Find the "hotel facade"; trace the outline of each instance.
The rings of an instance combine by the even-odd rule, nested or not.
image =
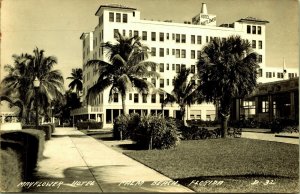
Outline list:
[[[201,11],[188,21],[181,23],[175,23],[170,20],[163,21],[141,20],[140,13],[137,9],[118,5],[101,5],[95,14],[99,20],[98,24],[93,31],[83,33],[80,38],[82,40],[83,68],[83,103],[82,107],[71,112],[74,121],[78,120],[93,119],[97,121],[102,121],[105,127],[111,126],[114,118],[120,114],[122,108],[120,95],[115,94],[112,102],[109,102],[109,90],[105,90],[87,104],[85,97],[89,88],[97,82],[98,74],[96,67],[87,67],[83,65],[92,59],[97,59],[107,61],[106,51],[101,46],[101,44],[109,41],[113,43],[116,42],[115,37],[117,32],[124,36],[131,37],[136,35],[140,37],[143,44],[149,47],[149,56],[148,60],[158,63],[156,70],[160,74],[160,78],[147,78],[149,82],[153,83],[157,88],[161,88],[167,92],[173,91],[173,80],[176,74],[183,68],[191,68],[191,73],[195,74],[197,70],[196,64],[202,48],[215,38],[224,38],[234,35],[239,35],[244,39],[248,39],[253,49],[258,55],[259,69],[258,82],[262,83],[276,81],[290,78],[297,77],[298,69],[285,69],[285,74],[282,68],[266,67],[266,26],[270,22],[250,17],[239,20],[231,24],[224,24],[217,26],[216,15],[208,14],[207,7],[203,2]],[[164,94],[151,94],[146,96],[137,92],[128,92],[126,99],[126,103],[129,113],[135,112],[141,114],[164,114],[165,116],[178,117],[179,107],[175,104],[166,106],[162,112],[161,102],[164,97]],[[186,119],[214,120],[216,117],[216,109],[214,105],[209,103],[198,104],[196,103],[187,108]]]

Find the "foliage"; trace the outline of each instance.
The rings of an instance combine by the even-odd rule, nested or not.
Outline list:
[[[37,165],[37,162],[41,160],[43,156],[44,144],[45,140],[44,135],[44,133],[38,130],[30,129],[26,130],[18,131],[2,131],[0,132],[1,138],[1,149],[5,149],[10,148],[17,152],[18,156],[19,154],[23,163],[23,164],[22,168],[24,173],[24,178],[27,178],[31,176],[34,170]]]
[[[257,70],[258,66],[257,59],[257,54],[253,52],[250,44],[248,40],[244,40],[238,36],[231,36],[223,40],[218,38],[213,40],[206,46],[202,50],[200,58],[197,64],[198,74],[198,78],[200,79],[199,90],[204,95],[205,101],[214,103],[219,105],[219,111],[222,122],[221,124],[222,132],[222,137],[226,137],[227,123],[229,118],[230,110],[233,99],[238,98],[242,98],[250,94],[255,88],[257,84]]]
[[[45,134],[45,140],[50,140],[51,138],[51,134],[52,136],[53,131],[52,127],[49,125],[39,125],[38,128],[38,130],[40,130],[44,132]],[[36,126],[34,125],[23,125],[22,128],[23,129],[25,130],[30,129],[36,129]]]
[[[121,94],[123,114],[127,114],[125,102],[126,93],[134,88],[139,92],[144,94],[148,94],[153,85],[149,82],[143,79],[149,77],[158,77],[159,75],[157,72],[148,70],[148,68],[152,68],[156,67],[156,63],[145,60],[148,58],[148,47],[141,45],[139,37],[132,37],[130,38],[124,37],[119,33],[117,33],[116,44],[113,44],[109,42],[102,44],[102,47],[107,50],[110,63],[104,61],[98,60],[90,60],[87,64],[87,66],[95,66],[99,73],[99,77],[96,84],[91,87],[88,91],[87,96],[87,102],[106,89],[109,89],[109,101],[112,101],[113,97],[115,93]]]
[[[23,174],[22,167],[22,162],[20,157],[16,151],[10,148],[5,149],[4,150],[2,145],[1,144],[0,161],[0,169],[1,167],[0,176],[0,190],[3,192],[20,192],[23,190],[19,187],[18,189],[17,185],[22,181],[22,172]]]
[[[76,126],[78,130],[87,129],[102,129],[103,127],[103,122],[99,122],[92,120],[88,120],[86,121],[82,121],[77,123]]]
[[[113,131],[113,135],[114,139],[120,140],[129,139],[133,136],[134,136],[134,133],[140,121],[140,115],[136,113],[133,113],[129,115],[120,115],[114,120]]]
[[[220,128],[217,128],[213,130],[208,130],[207,128],[194,126],[189,127],[183,126],[184,127],[180,128],[181,134],[181,136],[183,140],[193,140],[208,139],[212,139],[221,137],[220,130]]]
[[[188,120],[187,123],[188,125],[202,127],[215,127],[219,126],[219,122],[217,121],[212,121],[196,120]]]
[[[71,89],[69,90],[73,90],[75,89],[77,95],[79,96],[79,91],[80,93],[83,89],[82,77],[83,77],[82,73],[82,69],[80,68],[74,68],[76,69],[72,69],[71,76],[72,77],[67,77],[67,79],[71,79],[72,80],[68,86]]]
[[[38,99],[37,103],[40,108],[40,114],[47,115],[49,114],[49,108],[53,100],[63,101],[63,96],[64,90],[63,85],[64,81],[61,73],[57,70],[53,70],[53,66],[57,63],[57,59],[52,56],[45,56],[43,50],[36,48],[33,55],[27,54],[13,55],[14,65],[5,65],[5,70],[9,73],[4,78],[1,83],[3,88],[2,95],[10,97],[15,99],[17,98],[21,100],[24,104],[26,108],[26,122],[30,121],[29,120],[30,113],[32,113],[34,108],[33,103],[37,99]],[[40,82],[40,86],[37,91],[38,98],[36,98],[36,94],[34,89],[33,82],[37,76]]]
[[[174,147],[180,142],[179,134],[178,134],[176,125],[174,121],[172,120],[166,120],[164,117],[160,116],[156,116],[148,115],[150,116],[145,116],[141,117],[141,120],[138,126],[134,132],[134,136],[132,137],[134,141],[143,148],[156,149],[166,149]]]
[[[185,109],[187,105],[189,106],[197,100],[200,102],[201,100],[202,102],[202,97],[200,93],[196,90],[196,86],[195,82],[189,81],[188,81],[190,73],[190,69],[188,67],[187,69],[183,69],[178,73],[174,79],[174,88],[171,93],[166,93],[166,97],[162,103],[162,107],[169,103],[173,103],[175,102],[179,105],[180,109],[180,111],[181,119],[184,120],[185,114]]]
[[[275,120],[271,122],[271,132],[276,133],[282,132],[285,128],[294,126],[298,126],[300,124],[297,121],[289,119],[275,119]]]

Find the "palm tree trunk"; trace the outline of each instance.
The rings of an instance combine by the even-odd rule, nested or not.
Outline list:
[[[184,126],[186,126],[187,125],[185,117],[185,105],[181,106],[180,107],[180,112],[182,121],[183,119]]]
[[[121,96],[122,100],[122,105],[123,115],[124,115],[128,114],[126,108],[126,104],[125,103],[126,99],[126,95],[123,95]]]
[[[221,113],[220,116],[221,114],[221,127],[222,131],[221,129],[222,132],[221,136],[222,138],[226,138],[227,137],[228,123],[229,118],[229,114],[224,113],[226,114]]]

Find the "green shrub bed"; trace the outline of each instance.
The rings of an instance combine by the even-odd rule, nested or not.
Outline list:
[[[5,192],[21,192],[21,188],[18,188],[17,185],[23,180],[22,176],[23,172],[22,169],[24,168],[22,162],[21,156],[19,152],[19,155],[18,152],[13,149],[9,148],[3,149],[2,147],[2,143],[1,141],[1,145],[0,160],[0,165],[1,169],[0,174],[1,172],[0,179],[0,191]]]
[[[102,129],[103,127],[103,122],[98,122],[91,120],[86,121],[78,122],[76,125],[77,129],[81,130],[84,129]]]
[[[152,116],[152,115],[140,117],[138,114],[132,114],[130,115],[121,115],[115,119],[114,124],[113,132],[114,138],[118,140],[123,139],[131,139],[136,142],[139,147],[143,149],[166,149],[174,147],[180,142],[180,135],[177,128],[175,121],[171,119],[166,119],[161,116]]]
[[[19,156],[21,158],[22,164],[19,164],[22,166],[23,172],[23,178],[25,179],[31,176],[34,170],[37,165],[37,162],[41,160],[43,156],[44,144],[45,140],[44,139],[44,134],[42,131],[31,129],[27,129],[29,130],[19,131],[2,131],[0,132],[1,136],[1,150],[10,149],[14,150]],[[10,177],[13,178],[15,177]]]

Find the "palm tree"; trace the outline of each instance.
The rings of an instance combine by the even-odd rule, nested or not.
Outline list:
[[[27,116],[27,121],[28,123],[29,113],[32,108],[35,95],[33,84],[33,80],[37,77],[40,81],[40,86],[38,90],[38,105],[43,108],[43,112],[45,113],[49,112],[47,110],[53,100],[63,100],[63,96],[64,90],[63,85],[64,81],[61,73],[57,70],[52,70],[53,66],[57,63],[57,59],[55,57],[51,56],[48,57],[44,56],[44,51],[37,48],[33,50],[34,55],[25,54],[17,55],[13,56],[14,61],[14,65],[6,65],[5,68],[8,74],[2,81],[2,85],[4,89],[3,95],[11,97],[18,98],[25,104]]]
[[[112,101],[114,93],[119,93],[121,94],[123,114],[127,114],[126,106],[125,103],[126,93],[134,88],[139,92],[145,94],[149,94],[152,84],[142,78],[153,77],[159,77],[158,73],[154,71],[148,70],[148,68],[156,67],[156,63],[148,61],[144,61],[148,58],[148,48],[140,43],[140,37],[124,37],[119,33],[117,33],[117,43],[113,44],[109,42],[104,43],[102,46],[103,48],[107,49],[107,55],[110,63],[100,60],[90,60],[87,64],[87,66],[93,65],[98,67],[99,77],[96,84],[91,87],[88,91],[87,98],[88,103],[89,99],[109,88],[109,101]]]
[[[197,100],[201,100],[201,95],[199,95],[198,90],[196,90],[196,83],[190,80],[188,82],[188,78],[190,74],[190,70],[191,69],[187,68],[186,69],[182,69],[176,76],[174,79],[174,88],[171,93],[166,93],[166,97],[163,102],[162,105],[162,109],[166,104],[171,103],[176,103],[179,105],[180,109],[180,114],[181,118],[184,122],[184,125],[186,125],[185,114],[186,106],[190,106],[192,104]]]
[[[249,41],[241,39],[239,36],[231,36],[223,40],[217,39],[212,41],[206,46],[202,50],[201,56],[197,64],[198,70],[198,75],[201,82],[200,87],[201,93],[205,96],[205,100],[219,105],[219,113],[222,123],[221,127],[222,129],[222,137],[226,137],[227,133],[227,125],[230,113],[231,104],[234,98],[242,98],[251,93],[255,89],[257,82],[257,54],[252,51]]]
[[[72,77],[67,77],[67,79],[71,79],[72,80],[70,84],[67,86],[72,90],[74,90],[76,87],[76,93],[78,97],[83,88],[82,77],[82,69],[80,68],[74,68],[76,69],[72,69],[71,76]]]
[[[24,103],[19,99],[13,99],[7,96],[0,96],[0,103],[1,101],[5,101],[9,102],[10,106],[16,106],[20,109],[18,117],[22,120],[24,115],[25,115]]]

